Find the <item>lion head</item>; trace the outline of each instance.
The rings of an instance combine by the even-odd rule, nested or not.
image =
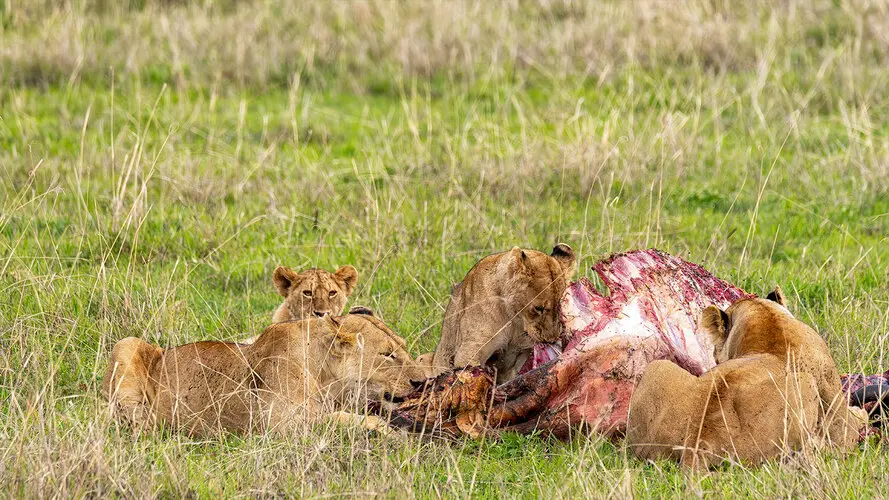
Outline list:
[[[513,292],[509,301],[514,316],[521,321],[524,333],[534,342],[555,342],[561,339],[562,330],[559,320],[559,306],[561,298],[576,267],[575,254],[569,245],[557,244],[549,256],[539,251],[517,248],[513,248],[508,254],[511,288]]]
[[[310,269],[300,273],[281,265],[274,270],[273,282],[280,295],[284,297],[284,302],[275,313],[274,322],[296,320],[342,314],[348,298],[354,290],[358,280],[358,274],[354,267],[348,265],[340,267],[334,274],[322,269]]]
[[[328,324],[328,336],[324,338],[329,350],[325,366],[328,390],[341,397],[355,397],[359,400],[390,401],[406,396],[413,388],[415,383],[425,380],[425,374],[405,349],[405,341],[390,329],[367,308],[353,308],[348,315],[337,317],[328,316],[324,319]]]
[[[766,298],[743,298],[736,301],[724,310],[712,305],[702,310],[700,328],[709,338],[713,346],[714,359],[720,364],[738,355],[734,351],[738,346],[728,342],[730,336],[734,333],[736,340],[742,336],[749,338],[769,339],[773,337],[771,331],[775,329],[777,324],[789,324],[794,331],[805,332],[811,329],[802,323],[786,321],[794,318],[786,306],[786,299],[780,287],[776,287],[773,291],[769,292]],[[766,340],[770,348],[780,347],[778,342],[773,345]],[[795,333],[794,337],[801,337],[803,333]],[[816,333],[812,339],[818,338]]]

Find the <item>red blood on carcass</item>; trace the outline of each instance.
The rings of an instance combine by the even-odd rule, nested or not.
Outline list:
[[[556,382],[546,386],[551,389],[541,406],[517,412],[510,409],[509,414],[537,415],[535,427],[565,436],[573,424],[582,424],[607,436],[624,432],[632,392],[647,365],[658,358],[672,360],[693,374],[699,375],[716,364],[709,339],[698,334],[697,323],[704,308],[712,304],[724,308],[740,298],[753,296],[730,284],[713,276],[701,267],[654,249],[615,255],[596,264],[593,268],[608,290],[608,295],[601,295],[587,279],[580,279],[569,287],[561,303],[562,320],[571,338],[559,361],[536,369],[547,371],[546,378]],[[522,377],[531,375],[533,371],[497,388],[508,392],[509,386],[523,386]],[[503,423],[509,426],[523,426],[516,418],[503,418]],[[507,399],[501,406],[508,409],[513,400]],[[496,406],[491,415],[498,415]],[[525,423],[536,419],[525,418]]]
[[[710,340],[698,334],[697,323],[703,309],[712,303],[724,309],[740,298],[753,296],[730,284],[713,276],[701,267],[657,250],[652,249],[613,255],[592,267],[609,291],[607,295],[600,294],[588,279],[581,279],[570,286],[561,302],[561,318],[570,339],[560,358],[546,362],[557,353],[548,346],[537,346],[524,374],[486,393],[477,390],[466,397],[485,398],[489,402],[486,420],[489,428],[527,432],[542,430],[560,437],[569,435],[572,429],[582,427],[610,436],[619,435],[625,430],[630,397],[646,366],[656,359],[670,359],[697,376],[715,365]],[[420,391],[406,399],[404,407],[415,408],[419,402],[430,395]],[[455,418],[452,410],[439,406],[438,411],[450,411],[448,418]]]
[[[557,359],[562,355],[562,345],[557,343],[538,343],[533,348],[532,356],[527,360],[518,373],[522,374],[537,368]]]

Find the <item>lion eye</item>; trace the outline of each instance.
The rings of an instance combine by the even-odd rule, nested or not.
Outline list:
[[[301,293],[306,297],[312,297],[312,291],[310,290],[305,290]]]
[[[545,307],[543,306],[537,306],[534,308],[537,313],[543,313],[545,309]]]
[[[392,353],[384,354],[382,355],[385,357],[394,360],[398,357],[397,356],[395,352],[390,352]]]
[[[329,293],[329,297],[332,298],[336,296],[337,295],[337,291],[335,290],[331,290]]]

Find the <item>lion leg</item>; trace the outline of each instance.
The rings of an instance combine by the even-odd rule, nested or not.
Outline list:
[[[336,423],[347,426],[355,426],[367,430],[377,432],[384,435],[389,435],[392,431],[387,421],[379,417],[371,415],[364,415],[342,411],[337,411],[329,415],[329,419]]]
[[[474,342],[467,342],[459,346],[454,357],[453,367],[459,369],[469,366],[473,366],[484,365],[499,346],[493,346],[494,342]]]
[[[441,367],[435,364],[434,358],[435,354],[434,352],[427,352],[417,357],[415,361],[416,365],[420,367],[424,374],[428,378],[433,377],[447,370],[447,366]]]
[[[686,469],[699,472],[703,472],[708,470],[722,460],[714,456],[704,443],[697,443],[696,447],[683,448],[679,462],[680,466]]]
[[[150,377],[151,367],[163,356],[163,350],[134,337],[128,337],[116,343],[112,351],[111,360],[102,382],[102,391],[111,405],[114,416],[128,421],[133,425],[139,426],[149,423],[151,415],[151,406],[154,400],[155,392],[154,384]]]
[[[452,362],[448,361],[453,359],[452,349],[446,348],[439,345],[434,353],[432,361],[426,371],[427,378],[437,376],[451,368]]]
[[[337,411],[323,415],[319,413],[320,408],[310,402],[305,402],[301,404],[285,401],[281,398],[275,398],[279,401],[270,408],[270,412],[266,414],[264,425],[265,430],[274,434],[286,436],[314,423],[326,421],[349,427],[357,427],[382,434],[389,434],[391,429],[387,421],[377,416],[360,414],[344,411]]]
[[[454,355],[452,366],[458,370],[470,366],[485,365],[495,352],[503,350],[509,342],[508,334],[504,332],[505,328],[493,331],[487,324],[490,318],[481,318],[478,313],[472,314],[466,313],[460,325],[460,332],[463,338],[458,341]]]
[[[457,287],[455,287],[455,292],[452,294],[451,299],[446,309],[439,342],[435,349],[427,376],[432,377],[439,375],[454,366],[454,358],[457,347],[457,340],[459,337],[460,319],[463,314],[463,307],[461,298],[459,293],[456,293]]]
[[[849,451],[855,447],[858,441],[860,431],[867,425],[868,419],[867,412],[861,408],[849,407],[845,400],[839,398],[828,409],[823,416],[822,427],[822,432],[828,445],[836,447],[843,451]]]
[[[821,431],[828,445],[834,446],[844,451],[851,450],[857,443],[860,430],[866,426],[868,418],[864,410],[850,408],[842,392],[840,379],[835,367],[832,365],[824,369],[824,372],[817,382],[817,389],[821,404]]]
[[[519,371],[531,355],[530,351],[514,349],[506,349],[501,353],[499,363],[503,371],[497,374],[498,384],[511,380],[517,377]]]

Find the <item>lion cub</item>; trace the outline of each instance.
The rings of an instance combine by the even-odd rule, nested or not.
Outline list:
[[[251,344],[205,341],[164,349],[131,336],[116,343],[101,388],[111,404],[114,415],[140,428],[165,424],[195,435],[213,434],[223,430],[239,432],[266,431],[286,434],[301,425],[325,418],[378,430],[386,430],[385,422],[376,417],[347,412],[356,407],[360,410],[368,400],[385,402],[405,395],[412,390],[412,383],[426,378],[405,349],[405,342],[367,309],[355,307],[347,316],[329,316],[272,324]]]
[[[853,447],[864,418],[848,408],[842,393],[838,372],[824,340],[810,327],[794,318],[784,306],[784,298],[779,287],[764,299],[741,299],[723,311],[712,305],[703,311],[699,327],[711,337],[718,365],[698,378],[669,361],[655,361],[648,366],[631,398],[627,434],[629,447],[640,459],[671,458],[686,466],[704,469],[731,458],[754,465],[778,456],[788,450],[801,449],[821,441],[844,450]]]
[[[280,295],[285,299],[274,313],[273,322],[277,323],[285,321],[297,320],[323,316],[327,314],[335,316],[341,315],[348,299],[358,282],[358,274],[354,267],[345,264],[333,273],[320,269],[312,268],[299,273],[287,267],[280,266],[275,269],[273,275],[273,282]]]
[[[497,382],[501,383],[514,378],[531,353],[535,342],[557,342],[563,335],[558,313],[560,300],[576,267],[575,254],[569,245],[557,244],[550,255],[537,251],[518,248],[483,258],[471,269],[462,282],[454,287],[445,315],[440,342],[436,348],[430,373],[436,375],[455,367],[490,364],[497,370]]]
[[[312,268],[299,273],[288,267],[278,266],[273,273],[273,283],[279,294],[284,297],[284,301],[275,311],[272,321],[276,323],[306,319],[328,315],[339,316],[344,311],[347,300],[357,284],[358,274],[354,267],[346,265],[339,268],[334,274],[322,269]],[[259,339],[258,335],[237,341],[242,344],[250,344]]]

